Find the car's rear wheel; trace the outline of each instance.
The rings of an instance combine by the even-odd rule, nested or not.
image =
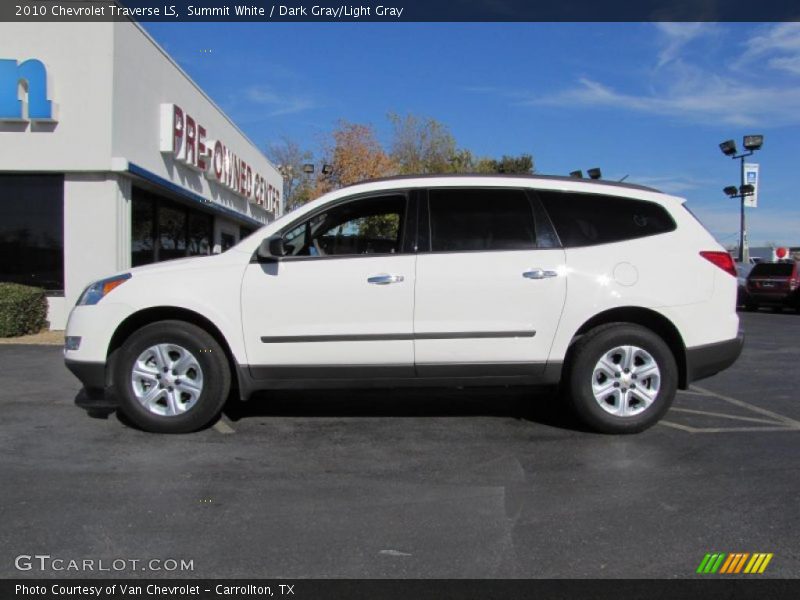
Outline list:
[[[133,424],[147,431],[162,433],[183,433],[197,430],[208,424],[220,413],[229,393],[231,374],[224,352],[215,339],[203,329],[186,322],[170,320],[150,324],[133,333],[122,346],[115,360],[114,371],[114,388],[120,400],[120,411]]]
[[[649,329],[631,323],[612,323],[591,330],[576,343],[570,355],[570,369],[567,375],[566,390],[573,408],[581,420],[592,429],[604,433],[633,433],[642,431],[654,425],[668,410],[674,399],[678,381],[678,370],[674,356],[664,340]]]

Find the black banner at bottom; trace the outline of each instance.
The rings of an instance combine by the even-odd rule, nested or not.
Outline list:
[[[628,600],[691,599],[695,598],[737,600],[761,598],[776,600],[800,598],[800,580],[733,578],[678,580],[364,580],[343,579],[321,580],[224,580],[220,579],[186,580],[99,579],[71,580],[33,579],[0,581],[0,595],[2,599],[72,600],[76,599],[127,600],[264,600],[268,599],[301,600],[347,599],[352,600],[449,600],[512,600],[519,599],[554,600],[559,599]]]

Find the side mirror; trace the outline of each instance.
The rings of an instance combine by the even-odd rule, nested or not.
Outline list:
[[[262,240],[262,241],[257,251],[257,256],[261,259],[271,261],[279,261],[285,254],[285,249],[283,239],[281,236],[273,236]]]

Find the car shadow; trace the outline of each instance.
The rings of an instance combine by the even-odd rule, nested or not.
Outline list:
[[[107,401],[103,398],[98,397],[89,393],[85,388],[81,388],[74,398],[74,402],[76,406],[84,410],[90,418],[106,420],[111,415],[116,412],[116,405],[112,402]]]
[[[422,388],[392,389],[318,390],[258,392],[246,402],[231,399],[225,406],[224,415],[233,422],[245,419],[269,417],[465,417],[508,417],[563,429],[587,431],[573,415],[554,389],[539,389],[515,387],[457,388],[447,390]]]
[[[223,413],[232,422],[256,418],[285,417],[319,418],[344,417],[505,417],[573,431],[590,432],[573,415],[554,388],[482,387],[445,389],[435,388],[272,391],[255,393],[248,401],[242,403],[234,393],[224,406]],[[116,418],[126,426],[140,429],[117,411],[114,402],[91,396],[82,388],[75,397],[75,405],[83,409],[90,418],[106,420],[116,413]],[[202,429],[211,427],[212,422]]]

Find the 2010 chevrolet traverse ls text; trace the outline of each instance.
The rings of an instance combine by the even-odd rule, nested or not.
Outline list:
[[[497,176],[441,176],[386,179],[339,189],[267,225],[223,254],[147,265],[93,283],[84,291],[68,320],[65,362],[91,395],[113,397],[124,415],[137,426],[153,432],[187,432],[203,427],[218,415],[231,390],[246,400],[254,391],[282,388],[424,385],[431,386],[558,384],[579,416],[595,430],[613,433],[638,432],[654,424],[667,411],[678,388],[731,366],[743,346],[735,307],[737,283],[733,260],[676,197],[638,186],[555,177]]]

